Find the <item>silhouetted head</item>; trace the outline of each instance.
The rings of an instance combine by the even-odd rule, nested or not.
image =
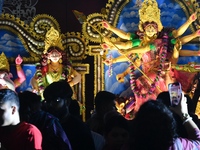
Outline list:
[[[128,122],[123,116],[119,114],[115,114],[115,115],[109,117],[109,120],[108,118],[106,122],[105,120],[104,136],[106,143],[105,143],[106,145],[105,146],[109,148],[107,149],[113,149],[117,150],[121,149],[124,144],[129,141],[130,135],[129,127]]]
[[[70,86],[67,81],[63,80],[59,80],[61,81],[51,83],[50,85],[46,87],[43,94],[45,99],[45,102],[47,106],[47,111],[48,111],[54,115],[59,118],[62,117],[68,113],[68,107],[72,99],[71,97],[72,97],[73,92]]]
[[[37,95],[37,94],[30,91],[23,91],[25,92],[18,93],[19,98],[20,102],[20,116],[22,120],[28,121],[30,115],[33,113],[41,110],[41,104],[42,106],[41,100],[41,96]]]
[[[112,93],[107,91],[101,91],[97,93],[95,99],[95,109],[97,114],[102,115],[103,115],[109,111],[113,110],[114,109],[116,110],[115,104],[115,100],[116,98],[115,94]]]
[[[134,141],[133,145],[134,149],[139,150],[137,149],[147,150],[151,149],[156,150],[166,149],[167,150],[172,143],[174,138],[177,137],[176,130],[176,122],[171,111],[162,103],[158,101],[154,100],[149,100],[142,105],[136,115],[134,121],[133,133]]]

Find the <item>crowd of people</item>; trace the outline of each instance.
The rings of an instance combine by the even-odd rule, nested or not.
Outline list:
[[[18,93],[10,89],[0,89],[0,137],[1,149],[10,150],[29,150],[33,149],[38,150],[78,150],[82,149],[95,150],[165,150],[182,149],[195,150],[200,149],[200,121],[194,111],[194,102],[189,96],[182,93],[182,97],[180,103],[176,106],[171,106],[169,92],[167,91],[160,93],[156,99],[150,99],[143,103],[139,109],[139,110],[133,112],[133,118],[129,120],[127,119],[120,113],[116,110],[117,95],[107,91],[99,91],[94,98],[95,105],[95,109],[92,115],[84,123],[81,119],[80,114],[80,109],[78,103],[72,99],[73,91],[68,82],[61,80],[60,81],[54,82],[47,86],[44,91],[44,101],[40,101],[42,97],[31,91],[25,91]],[[71,107],[71,105],[75,106],[77,107]]]

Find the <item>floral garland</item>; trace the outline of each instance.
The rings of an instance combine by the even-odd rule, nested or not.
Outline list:
[[[160,58],[160,64],[158,69],[157,74],[153,82],[153,84],[152,82],[150,88],[147,93],[141,94],[141,89],[138,88],[136,84],[136,80],[137,80],[136,76],[134,72],[135,70],[135,66],[130,62],[129,66],[130,68],[130,82],[131,88],[134,94],[138,97],[140,97],[145,98],[147,95],[148,93],[149,95],[153,94],[156,89],[157,84],[159,80],[162,75],[162,72],[164,69],[167,53],[167,49],[168,43],[167,45],[168,39],[168,37],[165,33],[162,40],[163,43],[161,47],[161,50],[159,58]],[[133,55],[130,54],[128,57],[129,57],[131,61],[132,59]]]
[[[38,86],[38,93],[40,93],[40,91],[44,91],[45,85],[44,87],[44,83],[42,79],[42,73],[41,69],[42,67],[40,63],[36,63],[36,78]]]
[[[109,66],[108,73],[110,78],[112,76],[113,72],[112,62]],[[109,59],[112,59],[112,54],[110,54]]]
[[[38,86],[38,94],[42,95],[43,92],[45,88],[46,87],[43,79],[42,66],[40,63],[36,63],[36,78]],[[67,65],[67,66],[63,68],[63,71],[60,77],[60,80],[65,80],[66,78],[66,74],[65,76],[66,72],[65,74],[66,70],[67,70],[69,74],[70,65]]]

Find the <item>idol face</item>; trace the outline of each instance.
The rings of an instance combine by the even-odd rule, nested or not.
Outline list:
[[[55,116],[59,118],[60,117],[65,113],[66,113],[67,109],[65,108],[67,108],[66,104],[66,100],[63,99],[58,97],[59,98],[45,98],[44,103],[45,106],[47,111]]]
[[[145,34],[149,37],[153,37],[156,33],[157,35],[157,28],[156,30],[154,26],[150,24],[149,26],[148,24],[145,28]]]
[[[48,59],[49,59],[53,62],[58,62],[60,58],[61,60],[62,56],[60,52],[55,49],[51,51],[48,55]]]

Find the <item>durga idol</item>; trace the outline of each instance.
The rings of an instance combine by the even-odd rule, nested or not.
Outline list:
[[[64,49],[62,42],[62,35],[56,30],[52,27],[51,28],[46,34],[45,41],[45,48],[41,59],[39,63],[36,64],[36,72],[34,76],[31,81],[33,89],[33,91],[37,93],[42,96],[43,94],[44,88],[45,88],[50,84],[54,82],[56,82],[60,80],[66,80],[70,85],[72,87],[81,81],[81,75],[74,69],[73,68],[71,63],[67,57],[67,55]],[[76,98],[75,94],[74,96],[74,100]]]

